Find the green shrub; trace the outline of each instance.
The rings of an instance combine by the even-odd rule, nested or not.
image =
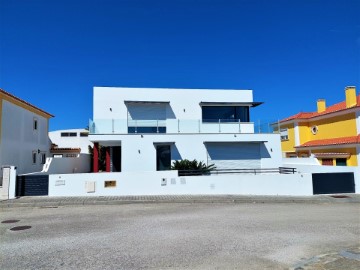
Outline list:
[[[195,159],[191,161],[186,159],[182,160],[180,160],[174,161],[171,167],[172,170],[185,171],[190,171],[188,172],[179,172],[179,175],[198,175],[209,174],[211,170],[217,169],[216,168],[214,164],[208,165],[207,165],[201,161],[199,162]]]

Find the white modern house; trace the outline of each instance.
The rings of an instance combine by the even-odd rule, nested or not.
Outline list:
[[[48,136],[49,119],[53,117],[51,114],[9,93],[4,90],[0,89],[0,163],[1,167],[9,165],[17,167],[17,173],[21,174],[41,171],[48,155],[50,146]]]
[[[51,149],[52,155],[53,157],[57,155],[62,155],[62,157],[72,157],[76,154],[89,154],[89,146],[93,147],[93,143],[89,141],[88,134],[89,136],[89,131],[85,129],[68,129],[64,130],[58,130],[49,132],[49,137],[53,146]],[[66,153],[66,152],[71,152],[71,148],[74,153]],[[61,152],[63,148],[64,152]]]
[[[253,100],[253,90],[200,89],[176,89],[142,88],[94,87],[93,108],[93,119],[89,125],[90,129],[89,140],[94,142],[94,172],[98,171],[97,157],[99,145],[106,148],[106,172],[136,172],[169,170],[173,161],[185,159],[202,161],[209,165],[214,163],[217,170],[226,169],[244,169],[279,168],[282,163],[279,134],[254,134],[254,125],[250,117],[252,108],[262,104]]]

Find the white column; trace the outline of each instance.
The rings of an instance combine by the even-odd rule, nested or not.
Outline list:
[[[294,124],[294,130],[295,142],[295,146],[299,146],[300,144],[300,136],[298,124],[296,121]]]

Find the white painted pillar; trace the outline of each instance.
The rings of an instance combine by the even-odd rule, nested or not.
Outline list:
[[[357,134],[360,134],[360,111],[357,111],[356,114],[356,120]]]
[[[300,138],[299,127],[297,122],[295,122],[294,125],[294,130],[295,142],[295,146],[299,146],[300,144]]]
[[[9,199],[13,199],[16,198],[16,167],[12,166],[10,168],[10,173],[9,190]]]

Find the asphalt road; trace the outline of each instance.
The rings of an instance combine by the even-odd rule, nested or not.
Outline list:
[[[360,204],[302,204],[298,203],[266,204],[209,204],[161,203],[159,204],[132,204],[128,205],[43,208],[24,208],[2,209],[0,213],[0,221],[19,219],[17,223],[8,224],[0,223],[0,269],[224,269],[287,269],[303,258],[310,258],[316,255],[339,250],[360,245]],[[29,230],[11,231],[12,227],[30,225]]]

